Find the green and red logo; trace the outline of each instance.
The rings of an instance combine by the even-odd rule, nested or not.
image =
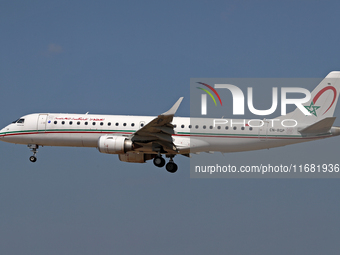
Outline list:
[[[317,116],[316,109],[317,111],[320,107],[321,106],[316,106],[315,104],[320,97],[323,93],[329,90],[333,91],[333,99],[330,105],[327,109],[322,115],[323,115],[331,108],[335,101],[337,93],[335,88],[332,86],[328,86],[324,88],[317,93],[311,102],[309,106],[304,106],[309,112],[315,116]]]
[[[217,97],[222,107],[222,102],[220,97],[216,90],[211,86],[207,84],[200,82],[196,82],[198,83],[205,86],[211,90]],[[217,105],[216,101],[215,99],[211,92],[206,89],[199,87],[197,87],[197,88],[202,90],[206,92],[213,100],[215,104],[216,107]]]

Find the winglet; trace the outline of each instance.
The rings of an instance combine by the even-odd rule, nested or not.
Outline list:
[[[174,115],[176,112],[183,99],[183,97],[180,97],[177,101],[172,107],[171,109],[166,112],[160,115],[166,116],[167,115]]]

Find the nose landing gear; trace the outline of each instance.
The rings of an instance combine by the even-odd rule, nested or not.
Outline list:
[[[38,145],[34,144],[29,144],[28,147],[33,153],[33,155],[29,157],[29,160],[32,162],[36,162],[37,160],[36,153],[37,155],[37,150],[39,147]]]

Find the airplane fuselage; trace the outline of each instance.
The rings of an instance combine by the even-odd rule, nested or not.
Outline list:
[[[23,121],[10,124],[0,131],[0,139],[3,141],[18,144],[34,144],[42,146],[60,146],[83,147],[98,147],[98,139],[104,135],[130,136],[155,118],[151,116],[96,115],[90,114],[49,114],[32,114],[21,117]],[[230,125],[226,124],[222,125],[214,125],[213,119],[197,118],[174,117],[172,123],[174,126],[174,132],[172,139],[180,154],[191,153],[216,151],[227,152],[234,152],[256,150],[276,147],[324,138],[339,134],[330,132],[320,135],[306,137],[299,133],[299,127],[291,127],[273,126],[267,122],[261,127],[238,124]],[[136,148],[135,151],[158,154],[150,148]],[[240,121],[234,120],[234,123],[240,123]]]
[[[235,152],[257,150],[277,147],[340,135],[340,127],[333,127],[335,119],[334,113],[340,90],[340,71],[333,71],[328,74],[312,92],[306,102],[298,101],[296,110],[273,119],[253,120],[174,117],[177,110],[183,99],[182,97],[167,111],[157,116],[98,115],[92,114],[58,114],[44,113],[30,114],[22,117],[11,124],[0,130],[0,141],[18,144],[27,144],[34,154],[30,158],[30,162],[35,162],[38,146],[61,146],[84,147],[97,147],[100,153],[117,154],[121,161],[136,163],[142,163],[152,159],[155,166],[164,167],[172,174],[178,170],[173,158],[178,154],[188,156],[192,153],[207,152]],[[166,166],[164,157],[170,158]]]

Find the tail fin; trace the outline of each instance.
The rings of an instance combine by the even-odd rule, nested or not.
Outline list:
[[[309,102],[303,104],[306,109],[312,114],[310,115],[304,115],[298,108],[284,116],[285,119],[295,119],[298,123],[310,125],[319,121],[326,118],[332,117],[338,100],[340,89],[340,71],[333,71],[328,74],[321,82],[311,93],[311,98]]]

